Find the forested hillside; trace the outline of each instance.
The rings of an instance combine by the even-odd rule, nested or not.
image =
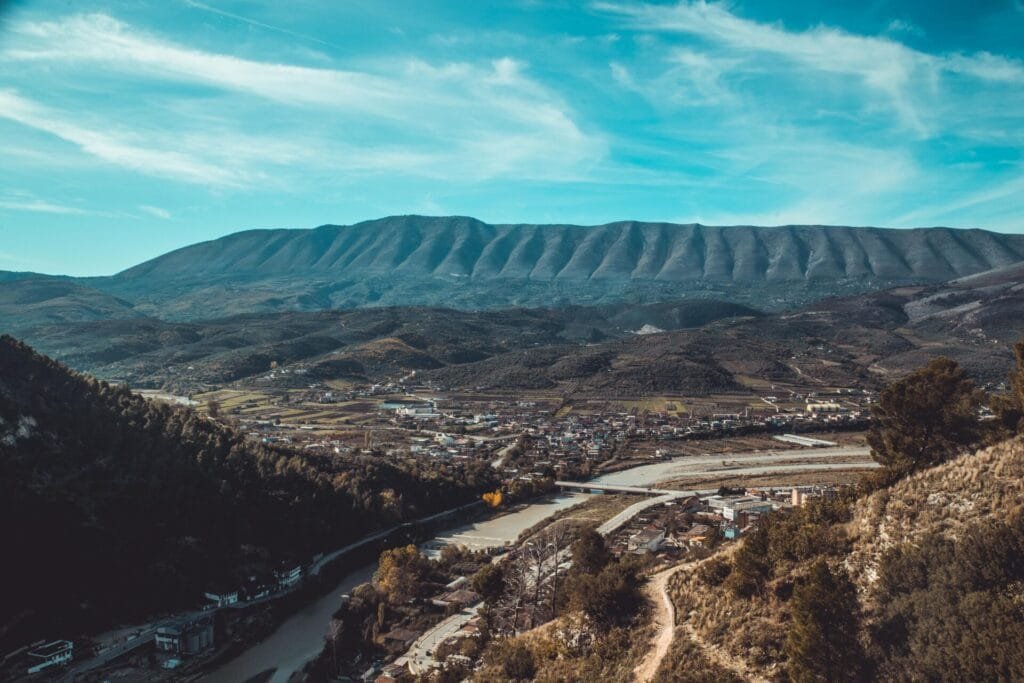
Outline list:
[[[280,559],[301,559],[399,520],[446,508],[471,499],[493,483],[489,466],[466,470],[438,463],[428,472],[377,457],[311,457],[248,443],[239,434],[190,410],[147,401],[124,389],[78,375],[10,337],[0,337],[0,534],[5,540],[6,578],[0,585],[0,644],[20,643],[38,635],[64,635],[196,602],[210,584],[233,578],[240,567],[265,567]]]

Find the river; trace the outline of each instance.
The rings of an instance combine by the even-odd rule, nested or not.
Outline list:
[[[808,449],[774,449],[770,450],[683,457],[628,469],[598,477],[595,482],[610,485],[648,487],[664,481],[695,476],[718,475],[722,476],[763,474],[769,472],[805,472],[868,467],[877,466],[870,458],[870,451],[867,447],[849,446]]]
[[[346,575],[334,589],[282,623],[273,634],[238,657],[201,679],[213,683],[239,683],[268,670],[275,669],[271,683],[285,683],[290,675],[319,653],[331,616],[340,604],[340,596],[371,577],[377,565],[371,564]],[[598,477],[594,481],[598,483],[634,486],[651,486],[664,480],[698,474],[756,474],[766,471],[821,471],[852,467],[847,459],[862,458],[869,463],[868,449],[857,447],[839,447],[820,449],[774,450],[689,457],[654,463]],[[588,498],[588,494],[558,494],[505,515],[443,531],[423,545],[431,555],[444,545],[453,543],[477,549],[500,546],[515,540],[521,532],[559,511],[580,503]],[[785,465],[773,464],[785,460]]]
[[[283,622],[271,635],[236,658],[203,677],[201,681],[213,683],[240,683],[263,672],[275,669],[270,683],[285,683],[291,674],[320,653],[331,615],[340,607],[340,596],[351,591],[356,585],[370,580],[377,564],[370,564],[346,575],[335,588]],[[445,544],[465,545],[477,549],[500,546],[515,540],[521,532],[559,511],[580,503],[590,497],[586,494],[558,494],[505,515],[443,531],[423,545],[436,549]]]

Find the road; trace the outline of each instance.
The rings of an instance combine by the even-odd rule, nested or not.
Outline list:
[[[468,607],[444,620],[420,636],[409,649],[404,657],[400,658],[396,663],[406,663],[410,671],[415,675],[425,672],[435,665],[434,655],[439,645],[453,636],[478,613],[483,604],[482,602],[475,605]]]
[[[658,506],[677,499],[691,496],[712,495],[716,490],[683,492],[685,491],[668,492],[660,496],[645,499],[628,507],[597,527],[597,531],[604,536],[611,534],[641,512],[649,508]]]
[[[525,434],[514,435],[514,441],[506,446],[498,450],[496,454],[497,457],[491,462],[491,467],[499,471],[504,465],[505,460],[509,454],[515,447],[519,441],[519,438]],[[512,437],[503,437],[507,439]]]

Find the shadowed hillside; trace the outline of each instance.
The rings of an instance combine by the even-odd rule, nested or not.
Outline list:
[[[275,559],[303,559],[406,517],[418,516],[470,500],[493,483],[489,466],[430,465],[429,477],[412,462],[392,463],[381,457],[339,456],[315,458],[286,450],[274,450],[246,441],[238,434],[187,409],[148,402],[127,390],[75,374],[8,337],[0,337],[0,530],[9,558],[1,593],[0,644],[22,643],[53,633],[55,623],[68,635],[197,603],[204,589],[221,580],[237,583],[241,566],[268,568]]]

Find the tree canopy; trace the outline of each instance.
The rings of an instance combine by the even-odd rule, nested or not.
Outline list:
[[[872,406],[873,425],[867,437],[874,459],[895,476],[901,476],[941,463],[966,451],[981,439],[978,411],[982,398],[974,383],[957,363],[947,358],[938,357],[905,378],[891,384],[881,392],[878,403]]]

